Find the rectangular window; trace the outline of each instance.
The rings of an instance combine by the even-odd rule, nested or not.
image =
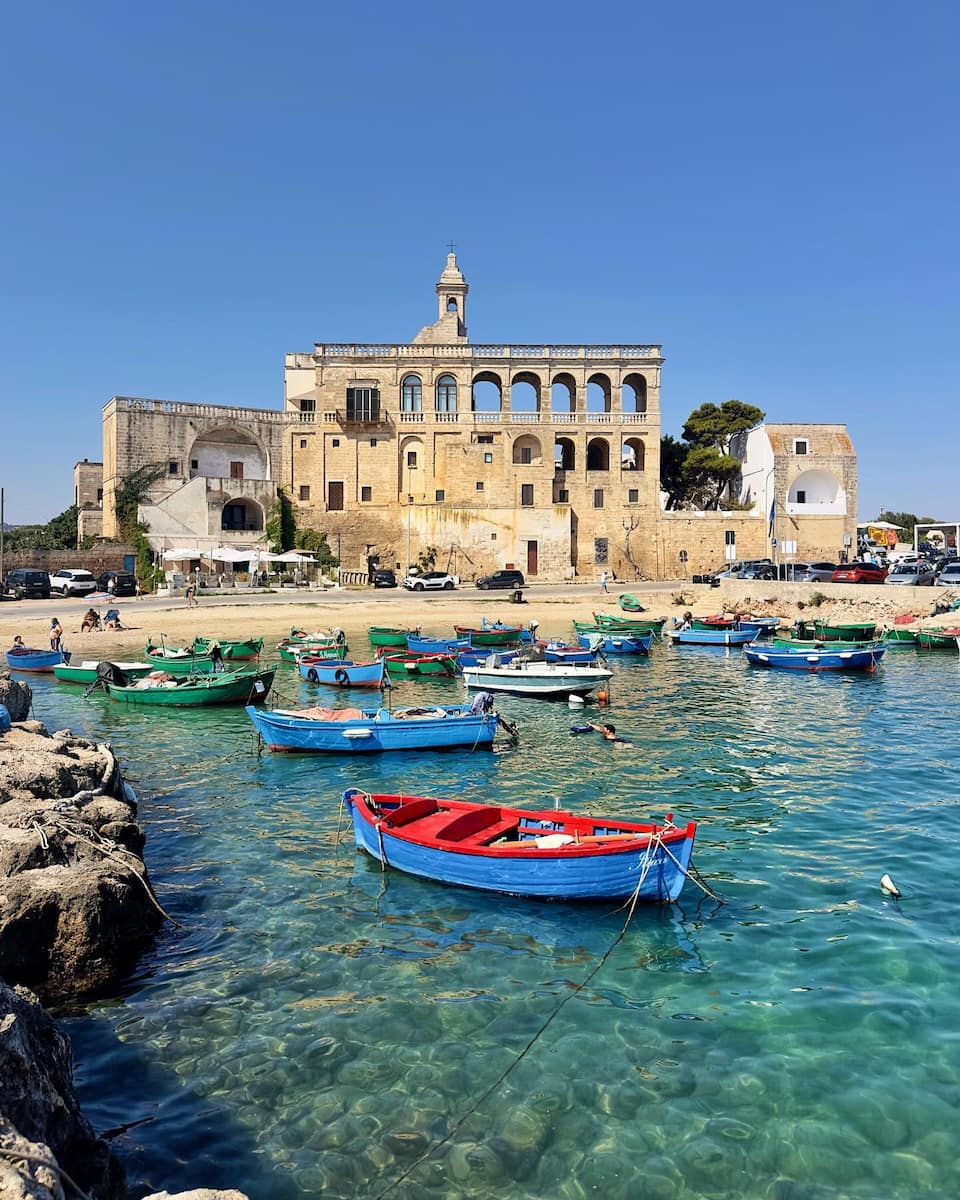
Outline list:
[[[594,560],[596,564],[604,564],[608,562],[608,539],[604,538],[596,538],[594,541]]]
[[[808,451],[808,441],[805,439],[794,439],[794,453],[797,455],[807,455]]]
[[[179,465],[177,461],[170,460],[168,464],[168,475],[174,475],[178,474],[179,470]]]
[[[302,501],[310,501],[310,485],[300,485],[299,490],[299,499]]]
[[[521,506],[534,506],[534,486],[531,484],[523,484],[521,487]]]
[[[97,492],[97,500],[98,504],[102,503],[103,497],[103,489],[98,487]]]
[[[532,447],[520,447],[520,464],[532,464]]]
[[[557,503],[569,503],[569,489],[558,489],[557,496]]]
[[[796,493],[796,502],[800,504],[806,504],[806,492],[803,490],[798,490]]]
[[[302,450],[307,447],[307,439],[302,437],[299,441],[299,446]]]
[[[603,489],[594,489],[593,498],[593,508],[602,508],[604,505],[604,494]]]
[[[341,443],[339,438],[331,438],[331,444],[332,448],[339,448]]]
[[[300,412],[315,412],[316,408],[315,399],[311,398],[305,398],[300,400]]]
[[[377,446],[377,439],[375,438],[371,438],[369,442],[370,447],[372,448]]]
[[[372,486],[361,486],[361,502],[368,502],[372,501]]]
[[[482,434],[477,436],[477,444],[494,444],[494,435]]]
[[[244,465],[242,461],[230,461],[230,479],[242,480],[244,477]]]
[[[407,451],[406,464],[408,469],[416,469],[417,465],[417,451]]]
[[[484,464],[492,464],[493,460],[493,454],[490,452],[485,452],[483,458]]]
[[[484,485],[483,481],[477,481],[475,486],[477,492],[484,492]]]
[[[199,461],[196,459],[191,459],[191,470],[199,470]]]
[[[380,410],[380,396],[379,389],[374,387],[348,387],[346,391],[346,417],[347,421],[370,422],[375,422],[379,420]]]
[[[727,530],[725,533],[725,546],[735,546],[736,542],[736,532],[733,530]]]
[[[327,507],[329,511],[342,511],[344,507],[344,486],[342,481],[330,481],[328,484],[328,496]]]
[[[628,489],[628,503],[639,503],[639,489]]]
[[[444,501],[445,493],[443,489],[437,489],[435,492],[435,499],[438,503]]]

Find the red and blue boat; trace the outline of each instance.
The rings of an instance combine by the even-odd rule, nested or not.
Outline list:
[[[663,824],[632,822],[552,810],[536,811],[463,801],[371,793],[353,788],[345,791],[342,798],[352,822],[357,847],[380,861],[381,865],[447,884],[531,898],[570,900],[614,899],[637,896],[640,900],[666,902],[676,900],[685,884],[694,845],[696,822],[675,825],[669,813]]]
[[[14,647],[7,651],[5,656],[8,667],[13,670],[25,672],[42,673],[52,673],[54,668],[68,660],[61,651],[47,650],[25,647]]]
[[[381,688],[384,682],[385,665],[382,659],[364,663],[345,659],[318,657],[302,654],[297,659],[300,675],[310,682],[334,687]]]
[[[833,671],[855,671],[875,672],[887,648],[882,642],[859,648],[830,650],[824,645],[822,649],[811,649],[751,644],[744,646],[744,654],[751,665],[775,669],[812,672]]]
[[[408,634],[406,640],[407,649],[421,653],[432,654],[450,654],[455,655],[461,650],[470,649],[470,642],[468,638],[439,638],[428,635]]]

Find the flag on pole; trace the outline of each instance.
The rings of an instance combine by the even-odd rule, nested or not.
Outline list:
[[[771,503],[769,515],[769,520],[768,537],[772,537],[774,532],[775,512],[775,505],[776,501],[775,496]]]

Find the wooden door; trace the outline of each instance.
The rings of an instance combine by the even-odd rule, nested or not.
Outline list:
[[[532,540],[527,542],[527,563],[526,574],[532,576],[538,575],[538,541]]]
[[[328,498],[327,505],[328,511],[342,511],[344,507],[344,486],[343,481],[330,481],[328,484]]]

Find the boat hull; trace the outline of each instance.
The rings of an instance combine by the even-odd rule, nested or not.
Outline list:
[[[556,664],[513,661],[500,666],[488,666],[464,667],[463,672],[464,683],[470,688],[532,696],[586,695],[612,677],[612,672],[589,664]]]
[[[602,639],[602,652],[606,655],[648,655],[653,637],[653,633],[639,634],[616,633],[604,631],[593,635],[587,634],[578,635],[579,645],[586,650],[592,650],[594,645],[594,639]]]
[[[391,627],[375,627],[368,627],[368,636],[371,646],[378,647],[392,647],[405,648],[408,630]]]
[[[172,650],[165,653],[149,642],[144,651],[144,660],[150,664],[152,670],[162,670],[172,675],[200,675],[214,673],[215,663],[209,655],[175,654]]]
[[[41,650],[29,648],[24,651],[6,651],[6,661],[9,668],[18,672],[39,673],[52,673],[55,667],[63,663],[63,655],[61,651]]]
[[[731,647],[732,646],[742,646],[750,642],[755,634],[749,630],[726,630],[691,629],[687,630],[670,630],[667,634],[676,645],[698,645]]]
[[[402,650],[395,653],[383,654],[383,660],[387,673],[392,678],[407,678],[412,676],[425,675],[444,677],[452,677],[456,675],[456,658],[447,654],[426,654],[410,651]]]
[[[64,664],[54,667],[53,672],[58,681],[88,685],[97,681],[97,669],[100,665],[99,661],[91,661],[87,660],[77,664]],[[103,660],[109,661],[130,679],[137,680],[156,669],[153,665],[141,662],[112,662],[112,660]]]
[[[406,640],[406,648],[411,651],[429,654],[450,654],[455,655],[458,651],[469,649],[470,645],[469,639],[462,638],[448,639],[424,637],[408,634]]]
[[[957,638],[960,634],[960,629],[953,629],[941,631],[927,630],[919,630],[917,636],[917,643],[920,648],[927,649],[957,650],[958,644]]]
[[[301,657],[299,661],[299,671],[301,676],[310,682],[332,687],[379,688],[383,686],[385,668],[382,660],[370,663],[355,663],[349,660],[332,659],[316,660]]]
[[[638,896],[642,901],[675,901],[683,887],[691,859],[696,827],[692,821],[682,831],[602,819],[576,819],[570,813],[528,811],[406,797],[407,810],[437,804],[439,813],[426,812],[423,822],[432,822],[436,844],[427,844],[427,836],[411,822],[393,828],[388,817],[377,817],[378,806],[397,797],[370,797],[352,788],[343,797],[352,822],[357,847],[386,866],[446,884],[536,899],[593,900]],[[454,826],[469,821],[480,828],[480,835],[494,838],[504,825],[519,833],[518,840],[502,843],[466,845],[455,836]],[[598,832],[584,834],[590,841],[576,841],[567,834],[564,846],[537,845],[537,838],[555,842],[558,831],[575,827]],[[641,830],[659,831],[656,838]],[[445,830],[451,838],[443,845]]]
[[[479,629],[459,626],[454,625],[454,629],[459,638],[465,638],[471,647],[480,647],[515,646],[520,644],[523,631],[520,627],[507,627],[502,629],[486,628]]]
[[[231,661],[248,661],[258,658],[263,648],[263,637],[258,638],[239,640],[200,638],[194,638],[192,649],[195,654],[207,655],[215,641],[219,644],[223,659]]]
[[[855,670],[869,672],[875,671],[885,652],[886,646],[880,645],[867,648],[836,651],[826,649],[805,651],[778,650],[774,647],[744,646],[744,654],[751,665],[775,669],[808,672],[839,671]]]
[[[498,721],[496,713],[473,714],[465,704],[425,710],[410,710],[362,709],[359,717],[341,721],[313,720],[276,710],[262,711],[248,706],[248,715],[267,747],[273,751],[351,754],[361,753],[491,747],[496,733]],[[412,715],[398,717],[398,713],[446,713],[446,716]]]
[[[131,705],[158,707],[192,707],[223,704],[242,704],[246,705],[263,703],[272,685],[275,672],[271,669],[264,671],[243,671],[213,674],[175,682],[174,686],[139,687],[135,685],[123,687],[107,683],[106,688],[111,700]]]

